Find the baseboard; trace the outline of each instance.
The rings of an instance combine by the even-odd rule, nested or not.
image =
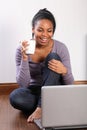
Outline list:
[[[87,84],[87,80],[77,80],[79,81],[74,81],[74,84],[78,85],[79,84]]]
[[[19,87],[20,86],[16,83],[0,83],[0,95],[5,95],[9,94],[15,89]],[[77,81],[76,81],[73,83],[77,85],[80,84],[87,84],[87,80],[81,80],[83,81],[79,80]]]
[[[0,83],[0,95],[5,95],[9,94],[15,89],[19,87],[20,86],[16,83]]]

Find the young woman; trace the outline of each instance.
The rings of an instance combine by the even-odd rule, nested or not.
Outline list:
[[[42,9],[38,11],[33,18],[32,23],[32,35],[34,38],[36,42],[35,54],[28,55],[26,54],[27,46],[28,41],[23,41],[21,46],[18,47],[16,53],[16,65],[17,71],[16,75],[17,83],[18,83],[20,87],[12,92],[10,95],[10,102],[13,107],[17,109],[21,110],[25,112],[29,112],[29,116],[27,120],[29,122],[33,122],[35,118],[36,119],[41,118],[41,88],[42,86],[51,85],[62,85],[73,84],[74,80],[72,73],[70,62],[70,58],[68,50],[64,43],[62,43],[54,39],[53,40],[54,31],[55,33],[56,24],[55,19],[52,13],[46,9]]]

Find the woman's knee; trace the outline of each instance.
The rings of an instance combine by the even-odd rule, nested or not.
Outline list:
[[[16,90],[12,91],[9,97],[11,105],[14,107],[15,107],[22,104],[23,100],[22,99],[24,92],[23,88],[17,88],[19,89],[14,89]]]
[[[61,60],[58,54],[53,52],[51,53],[50,54],[49,52],[48,57],[52,59],[54,58],[55,59]]]
[[[15,108],[21,110],[26,111],[30,110],[29,111],[33,109],[35,108],[33,107],[37,104],[36,103],[35,95],[32,94],[29,89],[25,88],[19,88],[21,89],[17,89],[12,92],[9,97],[10,99],[10,104]]]
[[[18,98],[17,94],[18,96],[17,91],[18,90],[13,90],[15,91],[12,91],[9,97],[10,103],[14,108],[16,105],[17,104],[19,103],[17,103],[19,98]]]
[[[53,53],[49,53],[45,60],[45,64],[48,65],[48,61],[52,60],[53,59],[61,61],[61,59],[57,53],[51,52]]]

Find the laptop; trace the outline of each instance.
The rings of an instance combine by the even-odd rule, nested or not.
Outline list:
[[[63,129],[80,128],[86,128],[87,126],[87,85],[60,85],[58,86],[46,86],[42,87],[41,94],[42,92],[42,115],[41,124],[43,129],[53,130],[56,129]]]

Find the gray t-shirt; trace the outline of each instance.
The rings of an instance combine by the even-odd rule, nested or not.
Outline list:
[[[26,87],[30,85],[41,85],[42,81],[42,70],[44,66],[44,61],[39,63],[37,63],[33,62],[31,58],[29,56],[28,61],[23,61],[22,58],[21,51],[21,47],[19,46],[16,51],[16,79],[18,84],[23,87]],[[52,52],[54,52],[58,54],[61,59],[61,60],[64,65],[65,66],[66,66],[68,71],[66,75],[63,76],[63,80],[65,84],[73,84],[74,80],[71,68],[70,59],[69,52],[65,44],[60,42],[56,40],[54,40],[54,44],[52,50]]]

